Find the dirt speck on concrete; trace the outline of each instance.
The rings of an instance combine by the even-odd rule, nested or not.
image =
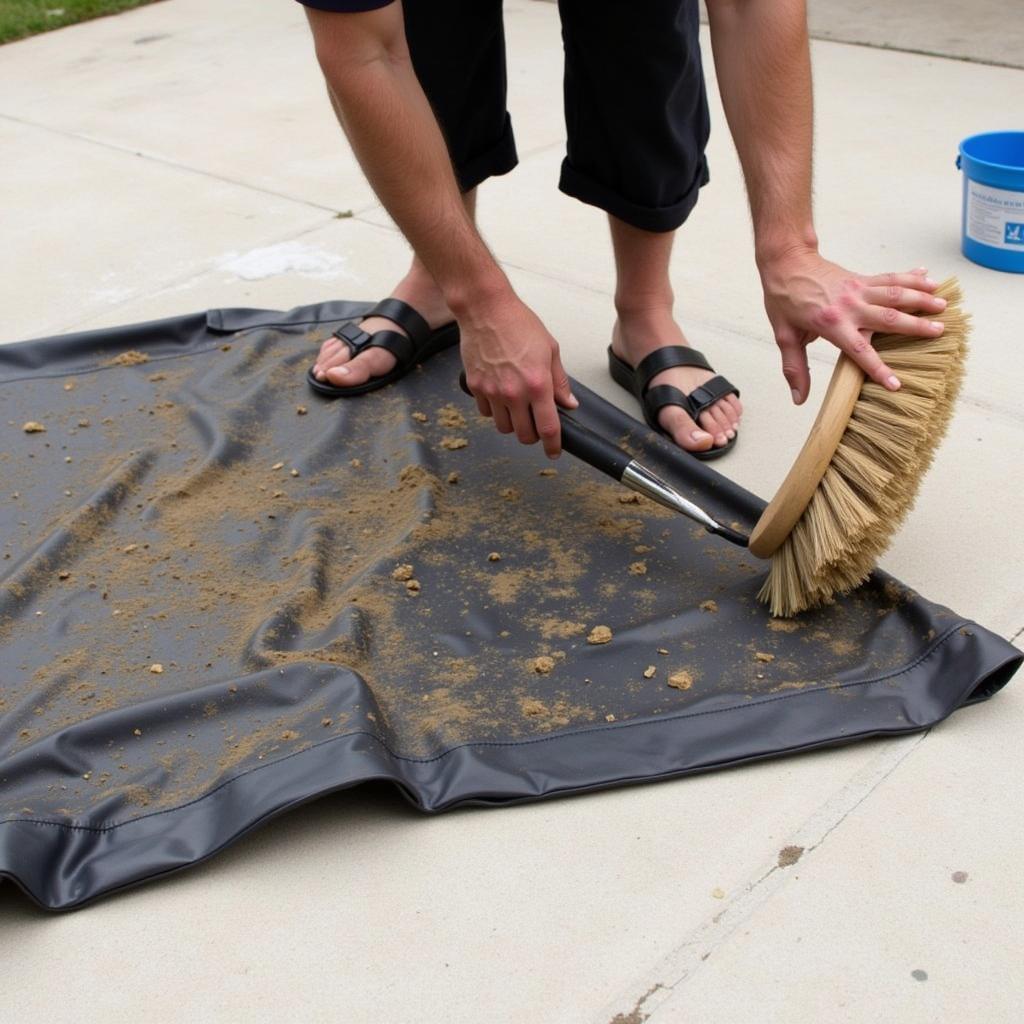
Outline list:
[[[488,554],[488,561],[493,562],[497,562],[501,560],[501,555],[497,552],[493,551]]]
[[[164,670],[162,663],[152,663],[149,668],[150,673],[155,674],[162,674]]]
[[[530,660],[528,664],[531,671],[537,674],[544,675],[549,675],[555,666],[555,661],[551,656],[543,655]]]
[[[592,628],[587,637],[587,644],[597,645],[609,643],[613,637],[612,631],[608,626],[602,625],[597,625]]]
[[[760,663],[772,663],[775,659],[775,655],[765,652],[757,651],[754,655],[755,660]]]
[[[968,879],[968,873],[961,870],[953,872],[951,876],[952,881],[958,884],[964,884]]]
[[[628,570],[631,575],[641,576],[647,574],[648,569],[645,561],[640,560],[634,562],[629,565]]]
[[[781,849],[778,855],[777,864],[779,868],[787,868],[797,863],[803,855],[805,847],[796,845],[787,845]]]
[[[23,424],[22,430],[26,433],[41,433],[46,431],[45,425],[37,421],[28,421]]]
[[[401,582],[405,582],[411,580],[414,575],[414,567],[410,564],[400,564],[392,570],[392,579]]]
[[[548,708],[543,702],[535,698],[525,698],[520,701],[520,707],[524,715],[528,717],[536,717],[548,714]]]
[[[795,632],[800,628],[800,624],[796,621],[778,618],[770,618],[767,625],[769,629],[775,632],[791,633]]]
[[[701,602],[699,606],[700,610],[709,613],[717,613],[719,609],[717,602],[712,599],[708,599]]]
[[[643,672],[643,676],[648,679],[652,678],[656,674],[657,670],[656,666],[650,664]]]
[[[461,449],[469,445],[468,438],[455,436],[447,435],[441,439],[440,444],[442,448],[453,451]]]

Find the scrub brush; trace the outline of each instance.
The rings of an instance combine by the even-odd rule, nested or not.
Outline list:
[[[945,309],[935,317],[946,327],[939,338],[921,339],[895,335],[876,336],[872,343],[901,381],[902,387],[893,393],[872,381],[845,355],[840,357],[809,438],[779,490],[758,521],[748,542],[751,553],[771,560],[768,576],[758,596],[776,616],[789,617],[863,584],[913,504],[920,483],[947,428],[963,378],[970,318],[960,309],[961,292],[955,279],[946,280],[935,292],[948,301]]]

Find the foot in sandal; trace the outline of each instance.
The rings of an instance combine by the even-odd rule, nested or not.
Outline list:
[[[702,355],[691,348],[669,309],[636,313],[620,313],[613,330],[608,362],[613,378],[640,400],[648,424],[671,438],[680,447],[705,460],[719,457],[734,446],[742,413],[739,392],[723,377],[716,374]]]
[[[391,293],[391,297],[375,307],[387,316],[373,315],[345,325],[324,342],[309,375],[309,383],[319,392],[334,397],[361,394],[391,382],[436,352],[458,342],[458,328],[434,281],[424,269],[415,265]],[[390,300],[398,300],[404,305],[396,305]]]

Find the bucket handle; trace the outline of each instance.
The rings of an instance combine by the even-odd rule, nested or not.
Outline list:
[[[961,169],[961,156],[962,155],[958,154],[955,161],[956,168],[959,170]]]

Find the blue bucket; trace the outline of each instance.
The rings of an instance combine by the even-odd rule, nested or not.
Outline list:
[[[962,253],[971,261],[994,269],[1024,274],[1024,132],[990,132],[969,137],[960,143],[957,164],[963,173]]]

